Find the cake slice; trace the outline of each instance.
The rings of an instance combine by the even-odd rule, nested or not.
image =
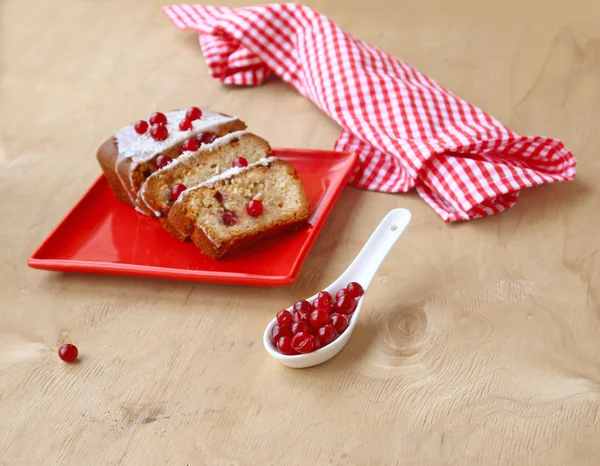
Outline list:
[[[208,143],[226,134],[245,129],[247,125],[237,118],[193,107],[186,110],[179,110],[151,115],[148,122],[141,120],[120,130],[100,146],[97,153],[97,159],[112,189],[119,199],[140,210],[136,202],[137,194],[141,186],[148,177],[160,168],[161,163],[180,157],[184,143],[192,147]]]
[[[266,140],[246,131],[238,131],[226,135],[209,144],[204,145],[195,151],[185,152],[177,159],[148,177],[142,186],[138,194],[138,205],[158,217],[166,218],[177,194],[172,192],[174,186],[178,186],[181,190],[194,187],[227,170],[235,164],[248,164],[269,156],[272,150]]]
[[[168,217],[169,225],[182,236],[189,236],[198,248],[210,257],[217,259],[232,251],[253,243],[261,239],[305,224],[309,217],[309,206],[303,184],[297,176],[295,168],[285,161],[272,157],[267,157],[243,167],[232,168],[195,187],[184,191],[171,207]]]

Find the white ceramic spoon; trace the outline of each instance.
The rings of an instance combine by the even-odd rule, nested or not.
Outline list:
[[[351,282],[357,282],[364,288],[364,294],[359,300],[355,311],[352,315],[348,327],[335,341],[324,347],[311,353],[295,355],[285,355],[279,352],[271,341],[271,333],[273,326],[277,324],[277,320],[273,319],[265,330],[263,338],[264,345],[268,353],[286,366],[294,368],[304,368],[322,364],[335,356],[349,340],[358,319],[366,293],[376,274],[391,249],[410,223],[411,215],[407,209],[396,209],[389,212],[378,226],[356,258],[341,276],[325,290],[335,297],[336,292]],[[312,303],[316,295],[307,300]],[[287,309],[292,313],[292,307]]]

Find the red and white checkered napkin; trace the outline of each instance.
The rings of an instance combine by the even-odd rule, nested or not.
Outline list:
[[[200,32],[200,44],[212,75],[224,83],[239,85],[258,85],[272,72],[316,104],[344,128],[335,146],[336,150],[358,152],[361,162],[349,184],[372,190],[387,192],[404,192],[414,187],[445,221],[453,221],[470,219],[500,212],[514,205],[520,189],[544,183],[573,179],[575,175],[575,159],[561,142],[543,137],[521,137],[479,109],[456,97],[429,78],[405,63],[376,48],[349,35],[327,18],[307,7],[291,4],[274,4],[235,9],[185,5],[164,7],[164,12],[179,29],[192,29]]]

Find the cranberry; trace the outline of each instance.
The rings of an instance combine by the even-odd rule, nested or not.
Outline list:
[[[313,335],[312,336],[313,342],[315,351],[321,348],[322,346],[321,342],[317,336]]]
[[[292,338],[288,336],[284,336],[280,338],[279,339],[276,345],[279,351],[283,354],[288,355],[292,355],[296,354],[296,353],[292,346]]]
[[[336,300],[335,308],[335,312],[342,314],[348,315],[354,312],[355,308],[356,310],[357,303],[354,299],[345,295],[340,297],[340,298]]]
[[[293,318],[294,322],[308,322],[310,311],[308,311],[301,310],[293,313]]]
[[[223,224],[227,226],[231,226],[235,225],[236,221],[236,218],[234,213],[230,212],[224,212],[221,217]]]
[[[184,142],[181,148],[182,152],[189,151],[197,151],[199,147],[199,142],[195,139],[189,139],[185,141]]]
[[[357,306],[357,300],[353,300],[350,305],[350,308],[348,313],[348,317],[356,310]]]
[[[308,321],[303,320],[299,321],[292,324],[292,334],[296,334],[302,332],[306,333],[310,333],[310,328],[307,322]]]
[[[287,310],[282,310],[277,313],[277,320],[280,325],[291,325],[293,321],[291,312]]]
[[[261,215],[263,211],[263,205],[261,201],[257,200],[251,200],[247,205],[246,210],[249,215],[255,217],[257,217]]]
[[[192,121],[188,119],[183,119],[179,124],[179,129],[182,131],[187,131],[191,129],[192,129]]]
[[[321,309],[328,313],[328,315],[331,311],[332,305],[331,301],[324,297],[318,298],[320,297],[318,297],[314,300],[312,305],[313,309]]]
[[[163,113],[159,112],[155,112],[150,116],[149,121],[151,125],[166,125],[167,123],[167,119],[165,115]]]
[[[243,157],[238,157],[234,159],[232,163],[232,167],[247,167],[248,165],[248,160]]]
[[[305,300],[299,300],[294,304],[293,309],[296,311],[305,310],[308,314],[312,310],[309,302]]]
[[[318,293],[317,298],[322,298],[326,299],[331,303],[333,302],[332,297],[330,293],[326,291],[322,291]]]
[[[309,315],[312,310],[311,306],[309,302],[304,300],[302,300],[295,303],[293,307],[294,311],[295,311],[293,316],[296,323],[302,320],[308,320]]]
[[[187,189],[185,185],[180,183],[172,186],[170,193],[171,200],[176,201],[183,192]]]
[[[149,126],[147,122],[143,120],[140,120],[135,123],[134,128],[137,133],[141,135],[142,134],[143,134],[147,131],[148,127]]]
[[[309,322],[311,327],[316,330],[320,328],[328,323],[329,315],[325,310],[321,309],[316,309],[310,313],[309,318]]]
[[[72,362],[76,360],[78,355],[78,350],[76,346],[72,344],[63,344],[59,349],[58,354],[61,360],[68,362]]]
[[[337,334],[342,334],[349,325],[348,318],[342,314],[334,313],[329,316],[329,324],[339,333]]]
[[[296,351],[300,353],[308,353],[312,352],[315,348],[314,341],[312,335],[304,332],[300,332],[293,336],[292,341],[292,348]]]
[[[294,322],[308,321],[310,311],[301,310],[299,311],[295,311],[293,314],[293,318]]]
[[[338,290],[335,297],[336,301],[341,297],[347,294],[347,290],[345,288],[341,288],[343,289]]]
[[[364,293],[364,291],[362,287],[359,283],[355,282],[352,282],[347,285],[346,290],[346,294],[351,297],[356,299],[357,298],[361,297]]]
[[[186,114],[186,119],[188,119],[192,121],[195,120],[200,119],[202,115],[202,111],[197,107],[191,107],[187,109]]]
[[[291,337],[292,335],[292,330],[291,325],[275,325],[272,329],[271,334],[272,340],[275,345],[281,337],[286,336]]]
[[[215,141],[217,137],[214,133],[207,132],[203,132],[196,135],[196,140],[201,144],[207,144],[211,143]]]
[[[167,129],[164,125],[158,124],[157,125],[153,125],[150,130],[150,133],[151,137],[157,141],[163,141],[167,139],[169,134]]]
[[[163,154],[159,154],[156,159],[156,165],[158,169],[163,168],[172,162],[172,158]]]
[[[337,330],[331,325],[325,325],[320,327],[317,333],[317,337],[319,340],[322,346],[326,346],[335,340],[339,336]]]

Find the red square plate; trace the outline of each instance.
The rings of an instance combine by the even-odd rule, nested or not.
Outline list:
[[[182,243],[167,233],[155,219],[141,215],[115,197],[104,176],[99,177],[82,198],[28,260],[28,265],[34,268],[60,271],[134,276],[204,282],[267,286],[279,286],[293,283],[310,250],[354,168],[357,158],[356,154],[328,151],[292,149],[275,149],[274,154],[294,165],[306,189],[312,214],[308,225],[299,231],[283,234],[261,242],[250,249],[232,254],[216,261],[203,254],[190,242]]]

